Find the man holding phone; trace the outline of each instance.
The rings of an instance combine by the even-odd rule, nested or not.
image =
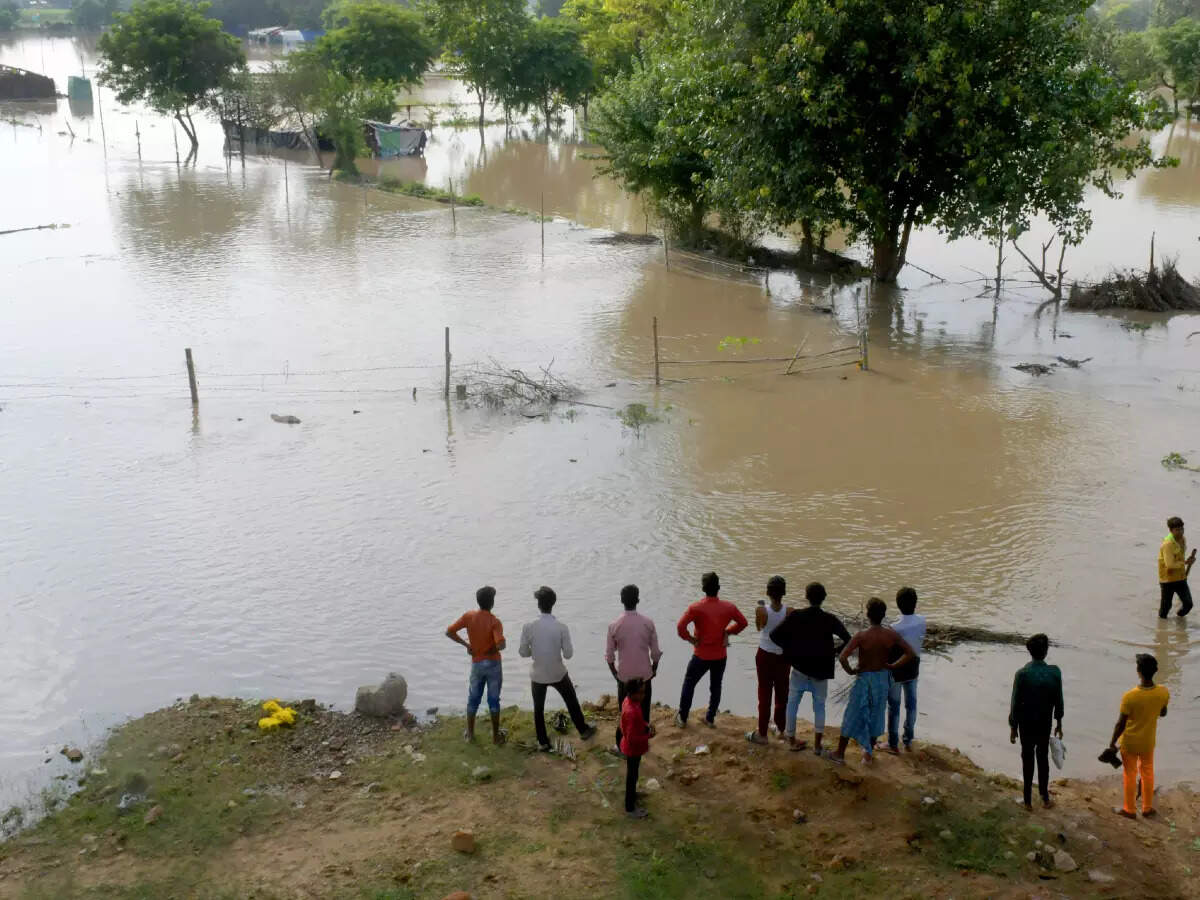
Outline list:
[[[1179,596],[1181,604],[1176,616],[1185,617],[1192,608],[1193,604],[1187,580],[1190,570],[1196,559],[1196,549],[1187,554],[1183,520],[1178,517],[1172,517],[1167,520],[1169,532],[1162,542],[1158,558],[1159,579],[1161,594],[1159,615],[1160,619],[1166,619],[1170,612],[1175,595]]]

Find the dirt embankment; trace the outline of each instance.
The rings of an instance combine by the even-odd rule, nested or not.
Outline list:
[[[898,897],[1195,897],[1194,867],[1200,866],[1200,800],[1183,787],[1159,794],[1160,819],[1130,822],[1112,815],[1120,781],[1055,783],[1056,809],[1026,813],[1015,801],[1017,782],[981,771],[955,751],[932,746],[864,768],[852,749],[847,768],[837,768],[808,752],[790,753],[780,741],[761,748],[745,742],[748,719],[722,715],[715,730],[698,723],[680,732],[665,707],[653,712],[658,732],[640,772],[650,819],[630,822],[621,812],[625,764],[608,751],[616,718],[611,702],[588,708],[602,732],[588,745],[568,734],[575,758],[534,753],[530,715],[507,709],[508,745],[465,745],[458,718],[417,729],[309,707],[293,729],[261,733],[257,705],[235,700],[198,699],[147,715],[119,729],[98,755],[79,764],[83,787],[39,824],[0,844],[0,897],[440,898],[461,890],[476,898],[854,897],[876,894]],[[457,831],[470,832],[474,848],[469,854],[452,848]]]

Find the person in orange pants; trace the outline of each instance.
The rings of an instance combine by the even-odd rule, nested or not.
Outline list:
[[[1123,807],[1113,809],[1117,814],[1130,819],[1136,819],[1136,803],[1137,780],[1140,774],[1142,789],[1142,815],[1149,818],[1157,814],[1154,808],[1154,780],[1153,759],[1158,718],[1166,716],[1170,693],[1165,686],[1155,685],[1154,679],[1158,666],[1156,658],[1148,654],[1137,654],[1136,666],[1140,681],[1139,685],[1124,694],[1121,701],[1120,714],[1114,729],[1110,747],[1115,750],[1120,739],[1123,767]]]

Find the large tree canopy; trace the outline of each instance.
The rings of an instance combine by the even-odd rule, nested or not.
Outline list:
[[[664,118],[690,124],[705,164],[692,174],[712,197],[754,211],[778,227],[797,222],[840,226],[870,243],[876,278],[893,281],[903,266],[911,229],[930,224],[956,234],[994,232],[1000,220],[1011,234],[1037,213],[1047,214],[1074,238],[1090,224],[1081,202],[1087,187],[1113,192],[1113,171],[1128,173],[1152,162],[1147,142],[1127,139],[1155,121],[1139,96],[1091,60],[1082,27],[1087,0],[962,0],[953,4],[901,0],[697,0],[692,14],[671,20],[676,36],[657,49],[694,88],[660,82]],[[606,125],[597,133],[609,152],[613,171],[633,186],[665,157],[651,153],[628,159],[612,117],[647,106],[643,98],[632,104],[605,100]],[[647,86],[635,79],[619,82],[613,93],[635,96]]]
[[[482,130],[485,123],[486,106],[490,99],[498,99],[508,85],[514,56],[527,22],[524,0],[433,0],[433,15],[448,68],[459,76],[476,96],[479,106],[479,125]]]
[[[355,81],[382,81],[405,85],[418,84],[437,54],[437,47],[431,35],[427,33],[423,18],[415,12],[381,0],[350,0],[329,6],[323,17],[330,30],[317,41],[316,51],[338,72]]]
[[[220,22],[207,16],[208,3],[193,4],[180,0],[140,0],[127,13],[115,15],[115,24],[101,36],[98,46],[102,59],[100,82],[113,88],[119,101],[126,104],[141,100],[158,112],[175,117],[195,147],[199,146],[190,111],[211,105],[216,93],[246,61],[238,40],[221,30]]]
[[[522,34],[512,61],[509,83],[502,92],[507,103],[518,108],[533,106],[541,111],[547,130],[563,105],[573,106],[584,101],[594,87],[593,67],[583,50],[580,25],[568,18],[541,18],[531,22]]]

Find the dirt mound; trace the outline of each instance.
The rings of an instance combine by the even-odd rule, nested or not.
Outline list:
[[[1200,310],[1200,287],[1189,282],[1180,274],[1173,262],[1167,262],[1161,268],[1145,273],[1132,271],[1116,272],[1096,285],[1073,287],[1067,303],[1068,308],[1084,310],[1127,309],[1160,312]]]

